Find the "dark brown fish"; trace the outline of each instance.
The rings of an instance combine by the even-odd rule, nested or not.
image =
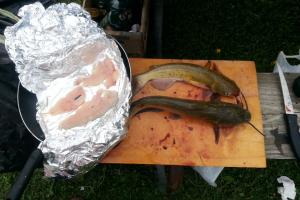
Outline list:
[[[131,104],[131,115],[135,115],[137,113],[142,109],[149,108],[160,108],[165,110],[169,110],[174,113],[178,114],[182,114],[189,115],[194,117],[203,119],[215,125],[222,126],[232,126],[246,122],[249,122],[251,118],[251,115],[249,111],[244,109],[238,105],[224,102],[208,102],[191,100],[183,99],[161,96],[151,96],[142,98],[136,101]]]

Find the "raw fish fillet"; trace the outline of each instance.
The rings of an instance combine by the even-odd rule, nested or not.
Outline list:
[[[79,78],[75,81],[75,85],[90,86],[94,86],[98,85],[103,82],[106,87],[108,88],[116,84],[116,81],[118,77],[118,72],[115,67],[113,63],[110,59],[105,59],[103,62],[99,63],[93,67],[93,70],[91,75],[85,77],[81,77]]]
[[[85,100],[85,92],[82,86],[76,86],[75,88],[68,93],[67,94],[66,96],[57,101],[53,107],[51,107],[48,113],[52,115],[55,115],[63,113],[72,111],[77,109]]]
[[[100,90],[96,94],[90,101],[86,102],[79,107],[74,114],[68,117],[59,124],[59,127],[63,129],[69,129],[75,127],[84,125],[88,122],[100,117],[106,113],[109,109],[117,103],[118,97],[118,93],[114,91],[110,91],[108,90],[104,91]]]

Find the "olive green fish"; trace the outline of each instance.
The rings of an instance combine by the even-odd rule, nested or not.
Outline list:
[[[170,63],[154,66],[152,66],[153,69],[149,71],[139,75],[135,76],[133,80],[135,92],[133,93],[137,93],[147,82],[152,81],[152,85],[157,89],[164,90],[171,86],[174,82],[178,81],[182,81],[193,85],[199,87],[206,87],[210,89],[214,93],[225,96],[238,96],[240,92],[239,88],[234,81],[221,74],[209,69],[209,68],[198,65],[187,63]]]

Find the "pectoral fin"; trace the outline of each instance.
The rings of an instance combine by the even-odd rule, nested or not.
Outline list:
[[[211,66],[211,61],[209,59],[206,64],[203,66],[209,68],[210,70]]]
[[[215,144],[218,144],[219,143],[220,133],[220,127],[218,125],[214,125],[213,130],[214,128],[215,140]]]

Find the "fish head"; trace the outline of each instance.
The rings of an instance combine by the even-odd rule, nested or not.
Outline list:
[[[229,91],[231,91],[230,96],[238,96],[240,94],[240,90],[237,86],[235,87],[236,86],[232,87],[233,88]]]
[[[251,115],[249,111],[247,110],[245,110],[241,108],[239,111],[240,122],[249,122],[251,119]]]
[[[232,81],[227,82],[229,83],[223,84],[219,84],[216,89],[217,89],[219,94],[226,96],[238,96],[240,94],[240,90],[238,86]]]

